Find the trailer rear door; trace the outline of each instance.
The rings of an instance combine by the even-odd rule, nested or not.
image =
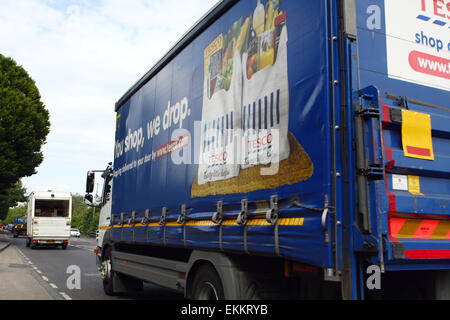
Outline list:
[[[356,217],[359,237],[355,238],[355,249],[366,250],[370,247],[378,248],[378,255],[373,262],[379,264],[384,268],[395,270],[404,269],[449,268],[450,249],[450,38],[449,1],[405,0],[393,1],[363,0],[357,2],[357,22],[358,28],[357,41],[359,68],[359,90],[355,95],[354,115],[355,119],[355,139],[360,157],[356,172],[358,183]]]

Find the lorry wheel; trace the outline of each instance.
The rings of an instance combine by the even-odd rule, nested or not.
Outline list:
[[[101,276],[103,284],[103,288],[106,295],[112,296],[117,295],[114,291],[114,274],[112,270],[111,259],[111,247],[107,247],[105,250],[102,261],[101,266]]]
[[[224,292],[222,283],[220,278],[216,270],[210,264],[205,264],[198,269],[194,278],[192,286],[192,298],[195,300],[224,300]]]
[[[67,248],[67,244],[62,244],[62,246],[61,246],[63,250],[66,250]]]

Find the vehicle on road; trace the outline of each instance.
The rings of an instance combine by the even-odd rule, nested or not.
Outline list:
[[[71,228],[70,235],[72,237],[80,237],[81,235],[80,231],[79,230],[75,228]]]
[[[72,196],[70,192],[50,192],[35,192],[31,193],[28,199],[27,240],[26,244],[33,249],[38,246],[60,246],[66,250],[71,233],[71,226]]]
[[[19,237],[20,236],[26,236],[27,232],[27,219],[24,215],[24,217],[19,217],[14,219],[14,226],[12,230],[13,236],[15,238]]]
[[[189,299],[353,299],[388,298],[442,299],[450,296],[450,125],[450,63],[448,49],[448,24],[442,16],[449,13],[443,1],[421,0],[224,0],[219,3],[191,29],[165,56],[119,99],[115,106],[115,140],[114,161],[104,170],[92,170],[87,175],[86,201],[92,203],[96,172],[100,171],[104,182],[100,211],[97,258],[106,295],[140,289],[144,280],[182,293]]]

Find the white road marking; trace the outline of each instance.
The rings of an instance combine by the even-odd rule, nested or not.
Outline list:
[[[72,300],[72,298],[70,296],[63,292],[60,292],[61,295],[67,300]]]
[[[31,266],[37,273],[41,275],[42,279],[47,282],[49,282],[49,280],[46,276],[42,275],[42,273],[29,259],[21,250],[18,250],[19,252],[24,258]],[[72,298],[65,293],[64,292],[60,292],[60,293],[64,298],[66,300],[72,300]],[[55,284],[51,283],[48,285],[54,289],[58,289],[58,288]]]
[[[88,277],[96,277],[100,276],[100,273],[98,272],[96,273],[84,273],[83,276]]]

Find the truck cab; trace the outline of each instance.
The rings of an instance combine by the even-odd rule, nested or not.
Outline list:
[[[104,238],[105,233],[108,228],[110,224],[111,216],[111,201],[113,175],[112,164],[110,162],[105,170],[92,170],[87,173],[87,177],[85,201],[87,205],[96,207],[100,209],[99,220],[99,226],[97,231],[96,236],[97,247],[95,251],[97,256],[97,262],[99,266],[100,260],[99,260],[102,250],[102,245]],[[101,178],[103,183],[102,192],[100,198],[94,200],[94,196],[91,194],[94,190],[95,180],[95,173],[101,173]]]

